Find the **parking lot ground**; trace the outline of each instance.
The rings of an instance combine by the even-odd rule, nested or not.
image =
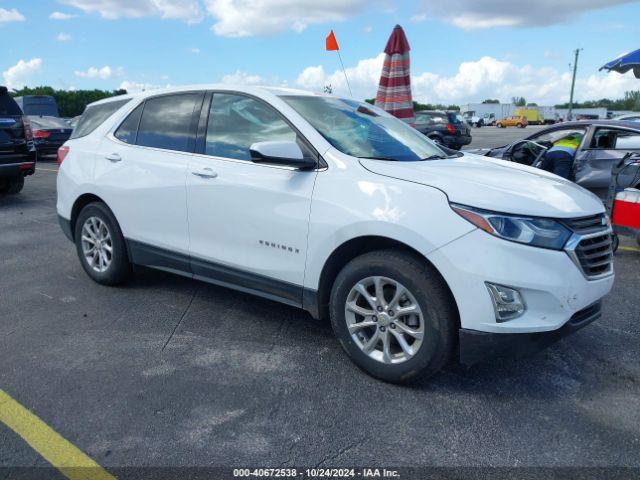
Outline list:
[[[544,126],[532,125],[522,129],[514,127],[504,128],[499,128],[490,126],[478,128],[471,128],[472,142],[467,146],[463,148],[463,150],[475,148],[491,148],[506,145],[514,141],[527,137],[546,127]]]
[[[600,320],[531,358],[480,364],[468,370],[454,365],[432,379],[409,386],[387,385],[360,372],[343,354],[327,323],[313,320],[302,311],[234,291],[151,270],[139,269],[128,285],[116,288],[99,287],[83,273],[72,245],[59,230],[55,209],[55,163],[41,163],[20,195],[0,199],[0,388],[109,472],[121,467],[376,466],[640,467],[640,252],[628,238],[616,258],[617,280]],[[47,466],[47,462],[5,425],[0,424],[0,467]]]

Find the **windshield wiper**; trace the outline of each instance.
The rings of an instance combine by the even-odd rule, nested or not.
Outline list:
[[[451,158],[447,156],[443,156],[435,154],[428,157],[424,158],[421,159],[421,161],[433,160],[437,160]]]

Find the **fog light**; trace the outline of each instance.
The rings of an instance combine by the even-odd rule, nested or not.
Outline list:
[[[504,286],[485,282],[491,296],[497,322],[503,322],[517,318],[523,315],[526,310],[524,300],[518,290]]]

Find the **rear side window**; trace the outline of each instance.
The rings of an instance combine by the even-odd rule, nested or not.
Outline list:
[[[189,151],[194,140],[194,136],[192,132],[192,122],[194,110],[198,101],[202,99],[202,93],[188,93],[184,94],[169,95],[148,99],[145,104],[138,130],[136,145],[179,151]]]
[[[15,100],[7,93],[4,94],[0,93],[0,115],[15,116],[21,116],[22,112]]]
[[[135,144],[136,140],[137,132],[143,107],[142,103],[130,113],[114,134],[115,137],[124,142],[130,144]]]
[[[92,132],[114,113],[124,105],[130,101],[130,99],[124,100],[114,101],[102,104],[87,107],[79,121],[70,138],[73,139],[83,137],[88,135]]]

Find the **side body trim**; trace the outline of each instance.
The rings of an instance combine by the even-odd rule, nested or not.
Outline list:
[[[302,287],[265,276],[182,254],[146,244],[135,240],[127,239],[128,252],[132,263],[186,276],[195,279],[222,286],[301,308],[303,308],[317,318],[317,292]]]

